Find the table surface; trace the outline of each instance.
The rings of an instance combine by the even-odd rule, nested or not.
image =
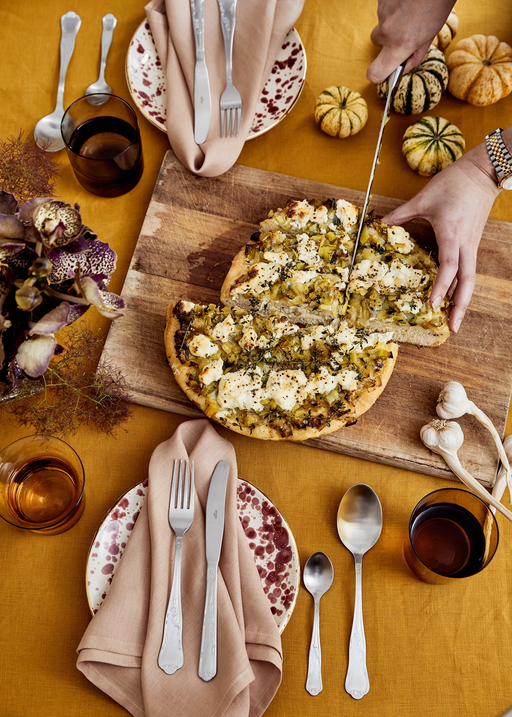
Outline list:
[[[512,705],[512,554],[512,526],[500,518],[501,544],[493,562],[481,575],[446,586],[429,586],[414,579],[403,563],[401,549],[411,509],[424,494],[447,485],[446,481],[300,445],[259,443],[220,429],[236,449],[239,473],[262,489],[283,512],[296,538],[302,566],[310,554],[321,549],[331,557],[336,581],[321,603],[324,691],[314,698],[304,690],[313,605],[309,594],[302,588],[293,617],[283,634],[284,666],[282,685],[266,714],[270,717],[326,717],[336,713],[385,717],[497,717]],[[85,514],[77,526],[61,536],[43,538],[0,524],[0,717],[107,717],[127,714],[76,671],[76,648],[90,618],[85,591],[85,566],[90,542],[107,509],[129,488],[145,478],[150,454],[185,418],[153,409],[135,407],[133,417],[113,439],[84,426],[69,441],[83,459],[87,477]],[[303,13],[296,25],[308,54],[308,75],[302,96],[288,117],[273,130],[245,145],[239,163],[364,191],[383,109],[364,73],[376,51],[368,39],[376,20],[376,0],[361,3],[306,0]],[[2,48],[2,111],[0,115],[0,139],[31,132],[37,120],[54,109],[58,71],[59,16],[71,8],[66,0],[25,1],[0,7],[0,44]],[[355,585],[352,558],[336,538],[336,509],[345,490],[358,480],[369,483],[381,498],[385,523],[380,541],[364,559],[364,610],[371,691],[360,701],[355,701],[343,691]],[[81,204],[84,221],[119,253],[118,265],[110,288],[120,291],[168,143],[165,135],[141,117],[145,162],[144,178],[130,194],[116,199],[100,199],[80,189],[63,153],[57,191],[63,199]],[[107,7],[98,0],[80,0],[72,7],[83,19],[68,74],[65,103],[78,97],[98,75],[101,16],[108,10],[118,18],[106,76],[114,92],[130,100],[123,71],[129,40],[144,16],[143,4],[130,0],[112,0]],[[326,86],[342,83],[364,94],[371,114],[366,128],[356,137],[338,141],[320,133],[313,120],[314,99]],[[427,182],[412,172],[400,155],[401,136],[412,118],[394,116],[388,126],[373,191],[406,200]],[[462,129],[469,149],[479,143],[488,131],[511,124],[512,96],[487,108],[474,108],[446,95],[433,113],[448,118]],[[460,38],[476,33],[493,34],[512,44],[512,12],[507,1],[459,0]],[[0,416],[0,447],[27,434],[3,412]],[[492,217],[512,222],[512,197],[503,192],[493,208]],[[106,335],[109,323],[90,310],[86,319]],[[506,433],[512,432],[510,414]]]

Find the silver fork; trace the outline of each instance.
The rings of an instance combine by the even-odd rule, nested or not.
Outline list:
[[[218,0],[220,12],[221,24],[222,32],[224,40],[226,67],[226,87],[220,98],[221,124],[221,137],[228,136],[239,135],[242,107],[242,99],[240,94],[233,84],[232,77],[232,63],[233,45],[235,26],[235,17],[237,0]]]
[[[162,644],[158,658],[158,665],[167,674],[172,674],[183,666],[182,628],[181,587],[181,556],[183,536],[192,524],[194,513],[194,463],[187,460],[175,460],[170,494],[169,523],[176,536],[174,566],[171,591],[166,612]]]

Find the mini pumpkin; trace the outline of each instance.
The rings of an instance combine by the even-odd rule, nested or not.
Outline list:
[[[422,176],[431,176],[439,172],[464,154],[465,141],[459,129],[444,118],[427,116],[422,118],[408,128],[403,137],[402,152],[410,167],[415,170]]]
[[[445,23],[437,35],[432,42],[433,45],[439,48],[443,53],[454,38],[457,33],[459,25],[459,21],[458,17],[454,11],[451,11]]]
[[[366,101],[359,93],[342,86],[331,86],[324,90],[316,100],[315,115],[316,122],[320,124],[320,128],[330,136],[344,138],[358,133],[366,124],[368,117],[368,109]]]
[[[392,103],[392,109],[396,112],[409,115],[422,113],[431,109],[438,104],[444,91],[447,87],[449,75],[443,52],[436,47],[431,45],[422,62],[416,67],[402,76]],[[386,99],[388,91],[388,84],[386,80],[378,85],[378,93],[382,101]]]
[[[496,36],[487,36],[476,34],[471,37],[460,40],[456,45],[448,60],[448,65],[450,72],[449,91],[456,97],[477,106],[486,106],[496,102],[505,97],[512,91],[512,48],[507,43],[501,42]]]

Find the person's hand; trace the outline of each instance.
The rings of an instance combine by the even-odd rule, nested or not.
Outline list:
[[[454,0],[378,0],[378,24],[372,32],[371,39],[373,43],[382,47],[381,52],[368,68],[366,77],[373,83],[383,82],[401,64],[405,62],[404,72],[407,72],[420,63],[428,50],[433,40],[444,24],[454,4]]]
[[[433,227],[439,251],[439,269],[430,297],[430,304],[435,310],[450,289],[455,286],[452,298],[453,304],[448,326],[452,332],[457,332],[464,316],[474,288],[477,252],[483,230],[494,201],[499,192],[485,145],[479,145],[431,179],[427,185],[412,199],[384,217],[383,221],[390,225],[401,225],[417,217],[426,218]]]

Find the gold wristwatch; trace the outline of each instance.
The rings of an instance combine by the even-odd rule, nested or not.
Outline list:
[[[512,158],[501,136],[502,129],[498,127],[495,131],[486,136],[486,145],[488,153],[497,175],[497,183],[499,188],[510,190],[512,189]]]

